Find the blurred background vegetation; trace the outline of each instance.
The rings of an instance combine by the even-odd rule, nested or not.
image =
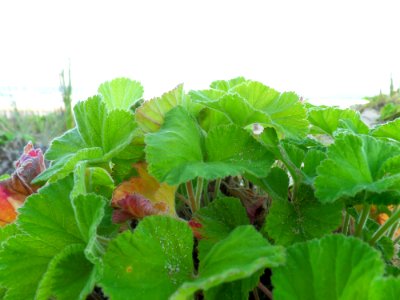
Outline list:
[[[393,120],[400,117],[400,88],[394,89],[393,82],[392,78],[390,84],[389,94],[383,94],[382,91],[378,95],[370,97],[363,98],[369,102],[360,106],[355,107],[362,113],[369,109],[373,109],[379,113],[379,122],[384,122]]]
[[[65,78],[65,74],[64,69],[60,74],[60,90],[64,105],[64,109],[48,113],[25,111],[18,110],[14,103],[12,111],[0,112],[0,175],[13,173],[14,168],[14,163],[19,157],[24,146],[31,140],[36,147],[40,147],[44,153],[52,139],[62,134],[67,130],[74,127],[74,121],[72,111],[72,94],[71,73],[69,67],[68,72],[68,78]]]

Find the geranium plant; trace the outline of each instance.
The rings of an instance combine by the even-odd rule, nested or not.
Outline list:
[[[97,95],[79,103],[74,107],[75,127],[52,141],[44,157],[52,163],[45,169],[40,151],[28,145],[12,177],[0,182],[0,243],[0,295],[5,299],[166,299],[304,299],[400,299],[399,231],[400,209],[400,121],[395,121],[369,129],[354,110],[313,106],[303,102],[292,92],[280,93],[262,83],[240,78],[213,82],[207,90],[185,92],[182,85],[158,98],[143,102],[143,89],[139,82],[121,78],[102,84]],[[24,189],[17,206],[11,196],[19,179]]]

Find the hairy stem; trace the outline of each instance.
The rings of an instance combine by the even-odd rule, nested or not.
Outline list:
[[[255,300],[260,300],[260,297],[259,296],[257,287],[253,289],[253,295]]]
[[[203,184],[203,200],[204,206],[207,206],[209,203],[210,202],[208,190],[209,183],[208,180],[205,180]]]
[[[298,167],[294,164],[293,164],[286,151],[281,145],[278,146],[279,150],[279,157],[278,157],[284,164],[288,170],[293,180],[292,199],[294,201],[297,195],[297,192],[303,178],[303,176],[301,172]]]
[[[363,208],[356,227],[355,233],[354,235],[358,237],[360,237],[367,221],[370,211],[371,204],[364,204],[364,206]]]
[[[197,179],[196,191],[195,198],[196,203],[196,207],[199,208],[201,207],[201,199],[203,188],[204,178],[200,177],[199,177]]]
[[[260,282],[258,284],[258,288],[270,299],[272,300],[273,298],[272,292],[265,286]]]
[[[186,182],[186,186],[187,192],[189,199],[190,208],[193,214],[197,211],[196,201],[194,192],[192,183],[193,182],[190,181]]]
[[[347,235],[349,231],[350,219],[351,218],[349,213],[348,213],[346,209],[345,210],[345,215],[343,224],[342,229],[342,233],[345,235]]]
[[[219,190],[220,190],[220,187],[222,179],[220,178],[218,178],[215,182],[215,187],[213,195],[213,200],[217,198]]]
[[[394,223],[392,227],[390,229],[388,233],[388,237],[392,239],[393,239],[398,229],[400,224],[400,220],[398,220],[398,221]],[[400,211],[400,206],[395,206],[392,212],[392,214],[396,213],[399,209]]]
[[[374,245],[385,233],[386,231],[400,219],[400,210],[397,210],[397,211],[393,213],[387,221],[373,234],[369,243],[371,244],[369,245]]]

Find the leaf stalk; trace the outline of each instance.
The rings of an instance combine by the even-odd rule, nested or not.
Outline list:
[[[192,183],[193,182],[189,181],[187,183],[186,181],[186,186],[187,192],[189,199],[190,208],[193,214],[197,211],[196,200]]]
[[[198,177],[197,180],[196,190],[195,199],[197,209],[201,207],[201,198],[203,190],[204,177]]]
[[[357,226],[354,235],[357,237],[361,237],[362,233],[369,216],[371,204],[364,204],[361,214],[359,218]]]
[[[369,243],[370,245],[374,245],[385,233],[386,231],[400,219],[400,210],[396,210],[385,223],[373,234]]]

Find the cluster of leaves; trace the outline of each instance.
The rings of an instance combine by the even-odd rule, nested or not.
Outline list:
[[[398,299],[400,295],[399,240],[397,229],[400,218],[400,120],[369,129],[355,111],[304,104],[295,93],[280,93],[260,83],[239,77],[228,81],[214,81],[207,90],[184,92],[182,85],[154,100],[142,101],[143,89],[138,82],[120,78],[101,85],[96,96],[78,103],[74,109],[76,127],[52,141],[44,157],[52,164],[32,181],[43,188],[30,196],[19,210],[17,221],[0,230],[0,296],[6,299],[84,299],[89,295],[94,298],[104,295],[112,299],[242,299],[271,297],[271,289],[275,299]]]

